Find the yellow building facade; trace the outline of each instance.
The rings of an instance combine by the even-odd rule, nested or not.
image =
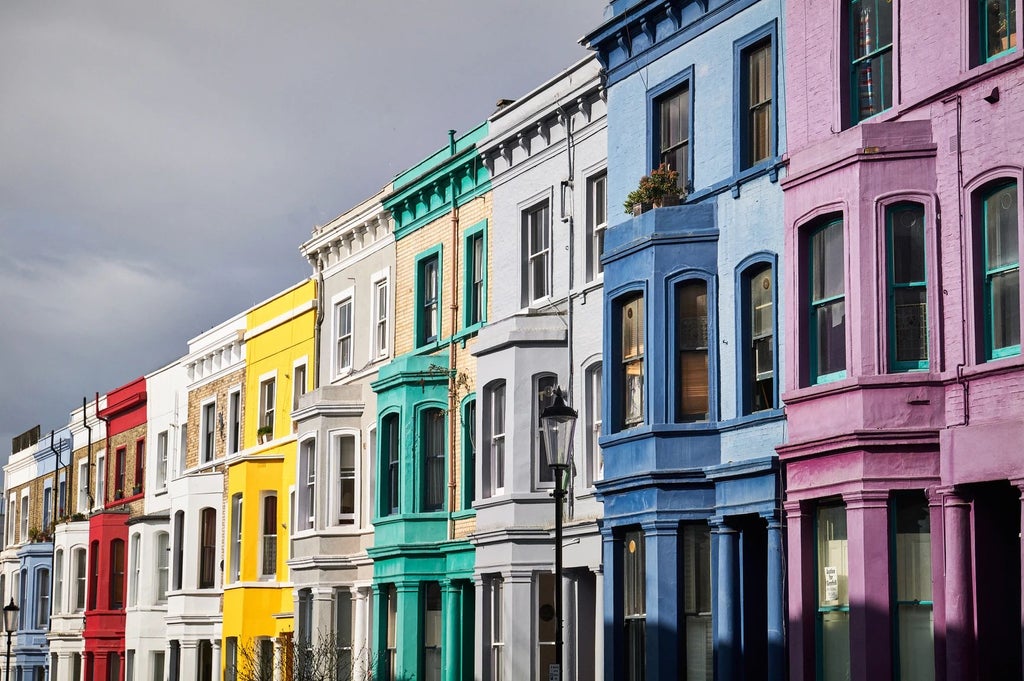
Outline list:
[[[233,667],[244,673],[252,665],[284,665],[289,659],[286,644],[293,631],[293,594],[287,565],[291,527],[290,507],[295,483],[296,439],[290,416],[299,396],[313,388],[314,336],[316,289],[315,280],[298,283],[247,312],[246,351],[245,407],[241,435],[244,449],[228,458],[225,488],[225,572],[223,606],[223,658],[226,672]]]

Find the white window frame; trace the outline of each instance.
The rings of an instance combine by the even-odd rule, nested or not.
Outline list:
[[[539,372],[531,377],[531,391],[530,396],[532,452],[531,459],[534,463],[534,469],[533,482],[535,489],[547,489],[554,488],[554,473],[544,460],[540,450],[544,442],[543,428],[540,420],[541,410],[540,400],[542,391],[546,393],[546,389],[541,388],[541,381],[553,379],[552,392],[559,387],[559,376],[553,372]],[[550,480],[544,479],[544,475],[550,475]],[[553,393],[548,400],[554,400]]]
[[[229,582],[238,582],[241,578],[241,557],[243,526],[243,507],[244,501],[241,493],[235,493],[231,498],[230,542],[231,552],[229,559]]]
[[[74,583],[74,597],[72,611],[77,613],[84,611],[87,605],[87,590],[88,586],[87,582],[89,562],[88,549],[84,546],[77,546],[72,548],[72,568]],[[80,554],[82,558],[81,564],[78,558]]]
[[[277,581],[277,565],[280,561],[278,554],[280,539],[279,525],[281,520],[280,515],[280,498],[275,490],[260,491],[259,498],[259,537],[257,570],[260,581]],[[275,497],[276,514],[273,539],[275,551],[274,572],[264,572],[265,546],[270,535],[264,532],[265,526],[265,511],[266,499],[271,496]]]
[[[157,461],[156,469],[155,473],[156,477],[156,489],[165,489],[167,484],[168,449],[169,445],[169,434],[168,430],[163,430],[157,434],[157,451],[156,455]]]
[[[231,388],[228,394],[228,421],[227,454],[233,454],[241,450],[242,434],[241,426],[242,404],[242,387],[239,385]]]
[[[157,554],[155,562],[156,570],[156,586],[154,598],[157,604],[165,604],[167,601],[167,593],[170,587],[170,562],[171,554],[170,533],[166,531],[160,531],[155,536],[155,541]],[[163,548],[161,545],[163,539]]]
[[[316,528],[316,502],[317,498],[316,489],[319,476],[317,471],[318,461],[318,443],[315,434],[310,434],[300,440],[297,447],[298,455],[297,459],[298,469],[296,476],[296,481],[303,493],[299,497],[300,506],[297,515],[300,520],[301,529],[311,530]]]
[[[333,296],[331,301],[332,319],[332,347],[331,360],[333,369],[332,374],[335,378],[342,378],[351,372],[355,363],[354,353],[355,347],[354,321],[355,317],[355,291],[352,286]],[[341,326],[343,307],[347,307],[348,333],[343,336]],[[347,339],[348,358],[342,358],[342,344]]]
[[[496,496],[505,493],[506,475],[506,464],[508,457],[507,435],[508,429],[508,382],[503,380],[493,382],[486,387],[485,394],[483,419],[485,419],[484,428],[486,434],[485,441],[487,464],[487,479],[482,486],[488,496]],[[497,411],[495,404],[495,392],[500,387],[502,394],[501,414],[502,428],[500,433],[495,432]],[[500,466],[496,460],[495,452],[499,440],[503,451]],[[501,485],[497,484],[500,472]]]
[[[385,359],[389,356],[391,342],[390,337],[391,301],[390,268],[386,268],[371,275],[372,296],[371,301],[371,326],[372,330],[370,342],[371,346],[370,356],[375,360]],[[380,298],[380,292],[383,287],[384,293],[384,302],[382,310]]]
[[[103,508],[105,503],[106,483],[106,463],[105,450],[101,450],[97,455],[96,460],[95,492],[94,503],[94,508]]]
[[[130,538],[129,545],[129,553],[130,551],[129,563],[128,607],[133,607],[138,606],[140,574],[140,567],[141,533],[133,533]]]
[[[361,468],[357,473],[356,483],[358,503],[357,509],[360,514],[356,524],[359,527],[369,527],[373,517],[373,497],[372,490],[376,489],[377,435],[377,428],[375,424],[367,429],[367,438],[368,448],[357,448],[357,459]],[[361,491],[364,485],[371,492],[363,495]],[[362,479],[361,472],[365,472],[365,480]]]
[[[529,307],[547,300],[552,294],[552,202],[548,192],[520,207],[521,235],[521,255],[523,263],[522,272],[522,298],[524,307]],[[544,248],[537,248],[537,244],[531,243],[529,222],[531,215],[546,210],[546,223],[544,227],[548,241]],[[538,291],[534,290],[534,271],[536,267],[544,267],[544,291],[538,295]]]
[[[46,629],[49,623],[52,596],[51,589],[51,575],[49,567],[45,566],[40,566],[34,570],[35,592],[34,597],[36,610],[33,624],[36,629]]]
[[[603,168],[590,173],[586,179],[586,200],[587,204],[586,217],[586,282],[592,282],[603,278],[603,270],[600,259],[603,248],[604,235],[607,228],[608,213],[607,196],[607,170]],[[596,189],[599,182],[603,183],[604,191],[603,222],[597,222],[596,216],[599,214]]]
[[[307,356],[303,356],[293,361],[292,370],[292,393],[291,397],[292,411],[295,411],[298,407],[299,399],[308,392],[309,378],[309,365]]]
[[[216,398],[215,396],[201,402],[200,407],[200,422],[199,435],[200,455],[199,460],[201,465],[212,462],[215,457],[217,434],[217,409]],[[212,415],[208,417],[207,412],[212,405]],[[209,434],[210,438],[209,447],[207,444],[207,436]]]
[[[64,612],[63,605],[64,579],[63,569],[64,571],[64,557],[65,553],[62,548],[58,548],[55,552],[54,557],[54,580],[53,609],[55,614],[60,614]],[[1,600],[4,594],[0,594]]]
[[[20,499],[19,534],[19,543],[23,544],[28,543],[29,539],[28,534],[29,529],[30,501],[29,497],[30,495],[29,489],[25,488],[21,493]]]
[[[329,480],[331,484],[329,495],[331,513],[330,520],[331,525],[347,528],[356,528],[360,526],[362,497],[361,492],[361,477],[362,459],[360,455],[361,449],[361,434],[359,429],[335,429],[328,432],[330,449]],[[345,517],[351,522],[342,523],[341,506],[341,491],[342,471],[340,457],[340,442],[343,437],[353,437],[353,473],[350,479],[354,479],[353,513]]]
[[[277,375],[277,371],[275,370],[259,376],[258,383],[259,407],[257,428],[267,425],[269,419],[269,425],[274,429],[271,435],[271,439],[276,436],[276,406],[279,400],[279,395]],[[265,385],[271,382],[273,383],[273,405],[268,405],[266,401]]]
[[[603,395],[602,389],[603,365],[600,360],[587,366],[584,372],[586,383],[586,449],[588,465],[589,486],[593,487],[596,481],[603,479],[603,455],[598,440],[601,434],[602,421]]]
[[[89,491],[88,462],[88,458],[84,457],[78,462],[78,487],[76,503],[76,513],[87,513],[89,509],[88,503]]]

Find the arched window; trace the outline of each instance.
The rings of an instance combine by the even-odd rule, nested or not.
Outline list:
[[[845,378],[847,374],[846,348],[844,224],[842,218],[832,218],[809,233],[810,289],[809,320],[810,358],[809,377],[812,385]]]
[[[97,608],[98,579],[99,565],[99,541],[93,541],[90,545],[90,557],[89,580],[89,609],[93,610]]]
[[[398,414],[387,414],[382,421],[381,454],[383,473],[381,477],[381,515],[398,514],[400,506],[399,497],[400,462],[399,463],[400,439]]]
[[[462,408],[462,422],[461,445],[462,455],[460,488],[461,486],[460,505],[462,510],[470,509],[475,495],[476,448],[477,439],[476,432],[476,417],[477,409],[475,396],[465,399]]]
[[[37,629],[46,629],[48,625],[50,613],[50,571],[46,568],[41,568],[36,571],[36,583],[35,587],[36,599],[36,619],[35,624]]]
[[[445,462],[446,440],[444,411],[432,408],[421,411],[421,436],[422,458],[424,469],[424,492],[423,511],[436,511],[444,509],[446,479]]]
[[[184,527],[184,512],[179,510],[175,514],[174,519],[173,538],[174,546],[173,555],[174,559],[173,568],[173,589],[180,590],[183,584],[183,549]]]
[[[262,503],[261,548],[260,573],[261,577],[275,577],[277,572],[277,494],[270,493],[263,496]]]
[[[311,529],[315,528],[316,510],[317,447],[316,438],[309,438],[302,441],[299,447],[299,468],[297,481],[298,483],[300,507],[298,513],[300,529]]]
[[[688,280],[676,285],[676,347],[678,353],[676,383],[676,422],[706,421],[709,417],[709,356],[708,293],[707,283],[702,280]]]
[[[599,361],[585,368],[585,377],[586,398],[585,407],[585,446],[587,458],[587,469],[589,477],[589,485],[603,478],[603,457],[598,441],[601,433],[602,415],[602,365]]]
[[[554,392],[558,385],[558,378],[553,372],[534,375],[532,382],[533,389],[532,433],[532,467],[535,472],[534,483],[535,487],[548,487],[554,485],[554,474],[549,464],[550,459],[546,450],[546,438],[544,437],[540,417],[544,410],[554,402]]]
[[[982,294],[985,336],[985,359],[995,359],[1020,354],[1019,243],[1019,226],[1017,182],[1010,181],[992,183],[980,193],[980,207],[983,284]]]
[[[890,370],[899,371],[928,369],[928,353],[927,276],[925,238],[925,208],[920,203],[903,202],[886,207],[887,259],[887,298],[889,361]]]
[[[737,364],[739,368],[738,386],[741,414],[750,414],[775,408],[777,403],[775,371],[776,347],[775,284],[773,261],[767,262],[761,257],[741,271],[738,293],[740,304],[738,324],[742,337],[738,350]]]
[[[74,590],[74,612],[82,612],[85,608],[87,588],[87,553],[85,548],[73,548]]]
[[[645,307],[643,294],[637,293],[624,298],[616,307],[617,325],[619,329],[618,354],[619,365],[617,369],[618,377],[617,384],[619,394],[617,398],[621,406],[618,415],[618,427],[624,429],[636,427],[643,423],[645,415],[644,407],[645,383],[644,379],[645,339]]]
[[[55,575],[54,584],[54,599],[53,608],[54,612],[59,613],[63,612],[64,570],[64,553],[63,549],[59,549],[55,552],[54,559],[54,571]],[[1,603],[4,595],[0,592],[0,601]]]

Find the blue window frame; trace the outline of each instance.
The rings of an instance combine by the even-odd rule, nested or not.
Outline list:
[[[620,345],[619,352],[620,367],[618,372],[620,379],[621,428],[630,428],[643,424],[645,415],[645,339],[646,333],[644,295],[637,292],[618,304]]]
[[[440,244],[416,257],[416,279],[414,327],[416,346],[424,346],[438,342],[440,337],[441,317],[441,291],[440,286],[442,250]]]
[[[677,371],[676,378],[676,422],[706,421],[709,417],[709,299],[708,283],[701,279],[688,279],[675,286]]]
[[[848,0],[846,17],[849,37],[850,105],[851,124],[855,124],[890,108],[892,104],[893,78],[893,12],[891,0]]]
[[[648,91],[648,126],[651,142],[650,164],[652,170],[663,163],[679,173],[678,184],[688,193],[692,193],[693,177],[693,70],[690,66],[671,79]]]
[[[734,158],[736,171],[740,172],[768,162],[777,155],[777,110],[778,92],[776,83],[777,57],[775,48],[777,30],[774,22],[754,31],[734,43],[735,121]]]
[[[889,366],[892,371],[927,370],[929,365],[925,212],[924,206],[918,203],[902,202],[886,208],[887,248],[887,287]]]
[[[843,222],[841,218],[835,218],[811,232],[809,239],[810,319],[810,376],[812,384],[819,384],[846,377],[846,352],[845,279]]]
[[[478,326],[486,321],[487,305],[487,221],[485,220],[464,231],[463,240],[463,261],[464,265],[463,282],[463,328],[471,328]]]
[[[996,359],[1020,354],[1019,227],[1017,182],[1012,181],[995,184],[981,194],[981,208],[984,281],[983,288],[986,359]]]

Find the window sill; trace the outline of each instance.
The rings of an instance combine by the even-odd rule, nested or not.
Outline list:
[[[452,518],[455,520],[460,520],[472,518],[476,517],[476,510],[471,508],[455,512],[451,514]]]
[[[779,420],[785,417],[784,410],[780,408],[776,409],[768,409],[737,417],[719,422],[719,430],[724,431],[728,431]]]

